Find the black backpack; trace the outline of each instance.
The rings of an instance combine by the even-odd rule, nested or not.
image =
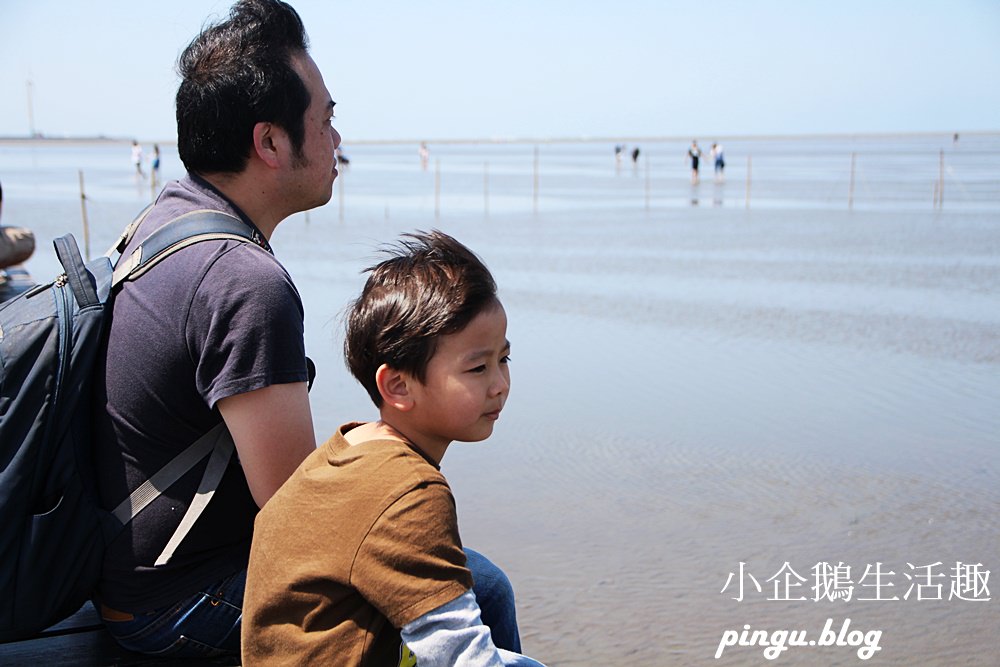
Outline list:
[[[98,500],[91,442],[90,396],[94,362],[110,312],[116,286],[125,279],[135,279],[165,257],[188,244],[210,239],[251,240],[251,229],[238,219],[216,211],[196,211],[174,220],[152,233],[129,257],[121,257],[114,268],[110,257],[123,251],[146,213],[139,215],[107,254],[85,264],[71,234],[54,240],[56,253],[66,272],[51,283],[37,286],[0,305],[0,642],[28,637],[77,611],[93,595],[99,580],[105,545],[148,503],[211,453],[198,494],[159,562],[165,562],[211,497],[233,452],[232,440],[222,423],[190,446],[111,512],[102,509]]]

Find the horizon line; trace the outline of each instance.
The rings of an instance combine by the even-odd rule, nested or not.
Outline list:
[[[440,144],[528,144],[646,142],[650,143],[698,140],[699,135],[597,136],[584,135],[576,137],[537,137],[439,138],[357,139],[342,142],[352,145],[390,145],[427,143]],[[802,139],[823,138],[882,138],[951,135],[959,136],[964,135],[982,136],[987,135],[1000,135],[1000,130],[928,130],[924,131],[884,131],[779,133],[703,134],[699,136],[708,137],[718,141]],[[84,135],[46,135],[38,133],[34,135],[0,135],[0,143],[58,142],[73,143],[125,143],[135,141],[173,145],[177,144],[177,139],[142,139],[130,136]]]

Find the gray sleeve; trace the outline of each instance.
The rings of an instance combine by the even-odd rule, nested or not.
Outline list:
[[[416,658],[419,667],[500,667],[516,665],[520,667],[545,667],[540,663],[521,655],[497,649],[492,641],[489,628],[482,623],[478,604],[471,589],[454,600],[427,613],[401,628],[401,638]]]

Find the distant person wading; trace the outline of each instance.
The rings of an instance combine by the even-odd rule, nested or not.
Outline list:
[[[710,154],[714,164],[715,179],[717,183],[724,181],[724,172],[725,164],[723,147],[717,143],[713,143]]]
[[[690,161],[691,175],[691,184],[699,184],[699,163],[701,155],[702,154],[696,140],[693,140],[691,146],[687,152],[687,156]]]

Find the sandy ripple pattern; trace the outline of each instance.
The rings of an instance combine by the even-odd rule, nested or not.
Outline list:
[[[491,554],[508,569],[517,587],[526,648],[552,665],[769,665],[758,647],[729,648],[718,661],[713,656],[726,629],[805,630],[817,637],[828,618],[864,630],[882,630],[882,649],[872,663],[890,665],[995,665],[1000,617],[991,601],[903,599],[915,568],[936,564],[942,574],[959,562],[1000,568],[1000,278],[1000,227],[976,214],[945,219],[883,214],[813,218],[794,212],[758,216],[729,211],[689,215],[571,220],[547,218],[534,226],[512,224],[486,257],[497,272],[511,322],[513,389],[506,413],[487,447],[450,453],[466,542]],[[813,567],[819,563],[848,564],[856,581],[877,562],[894,573],[895,601],[813,601]],[[862,662],[850,647],[788,649],[776,662],[791,665],[855,665]],[[804,578],[805,601],[767,601],[772,576],[786,563]],[[741,562],[759,578],[764,593],[736,602],[724,586]]]

